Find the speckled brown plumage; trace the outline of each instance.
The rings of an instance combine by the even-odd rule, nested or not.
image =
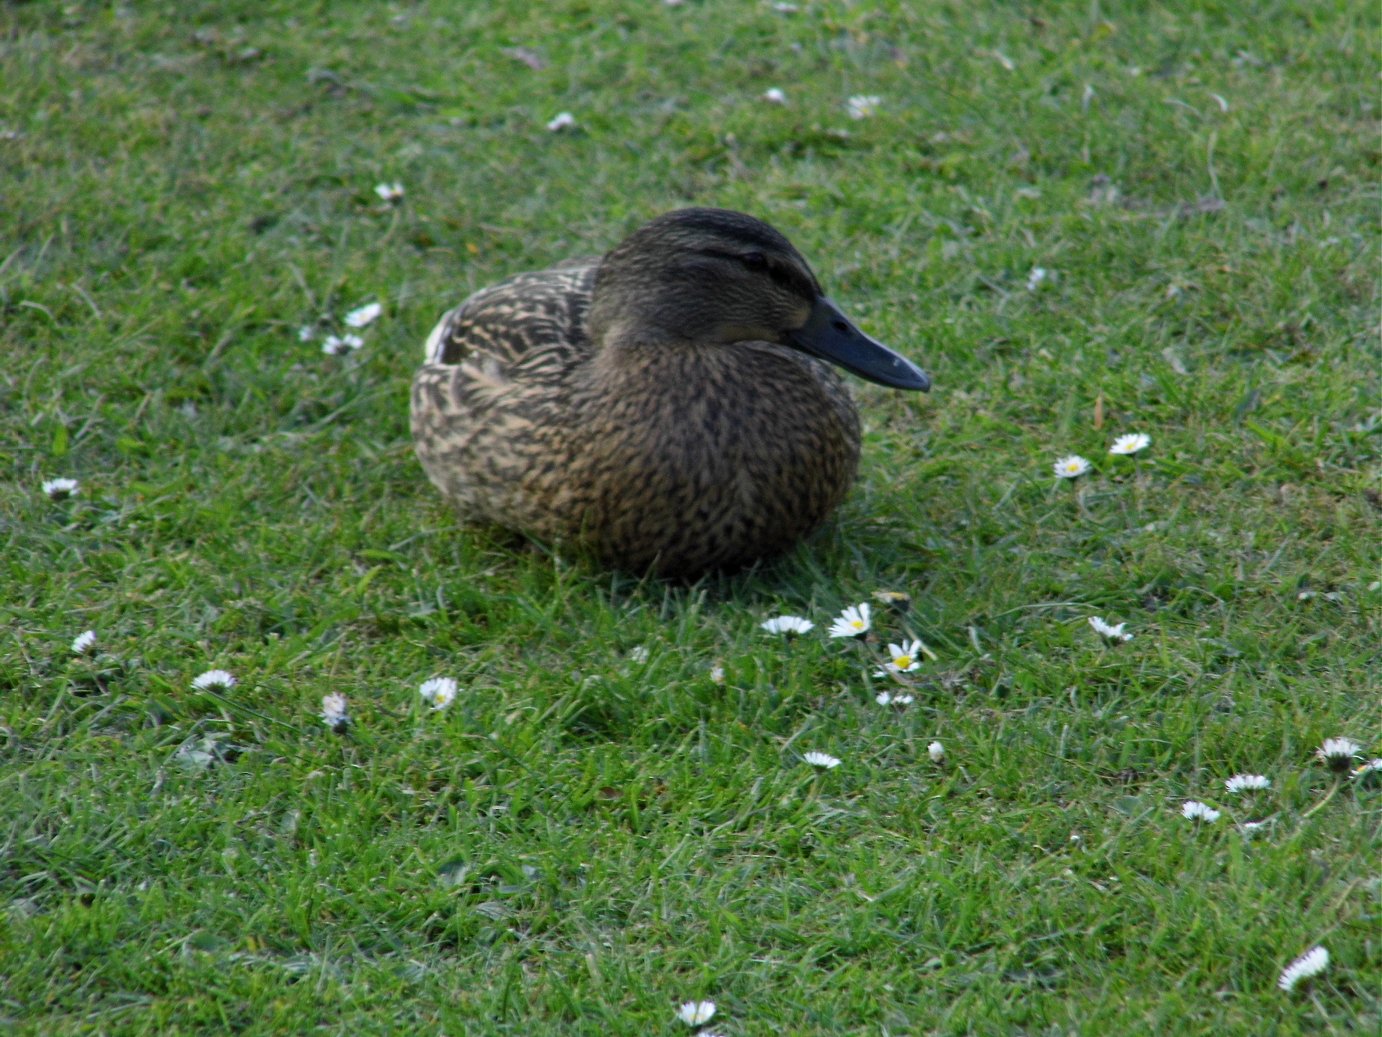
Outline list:
[[[444,317],[432,334],[411,394],[415,449],[429,477],[467,521],[509,527],[542,539],[579,545],[617,568],[686,576],[738,566],[785,549],[816,527],[842,501],[856,474],[860,440],[857,413],[842,380],[827,364],[806,353],[850,334],[866,340],[868,370],[831,356],[877,381],[925,389],[925,375],[857,332],[822,296],[811,270],[783,236],[753,218],[721,210],[693,209],[670,213],[642,227],[606,256],[516,276],[477,293]],[[874,348],[886,354],[886,372],[880,376]]]

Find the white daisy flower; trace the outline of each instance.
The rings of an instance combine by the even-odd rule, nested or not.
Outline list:
[[[1026,287],[1029,292],[1035,292],[1041,285],[1049,280],[1051,276],[1047,269],[1043,267],[1038,266],[1032,268],[1026,283]]]
[[[870,627],[871,613],[871,606],[867,603],[861,603],[855,606],[847,607],[834,621],[829,631],[829,636],[833,638],[846,637],[858,637],[867,633]]]
[[[762,100],[773,104],[782,105],[786,105],[786,94],[779,88],[773,87],[765,91],[761,96]]]
[[[911,596],[903,592],[886,589],[879,589],[872,593],[874,599],[887,606],[903,611],[910,607]]]
[[[1252,790],[1262,790],[1270,787],[1271,781],[1266,776],[1247,774],[1237,774],[1226,780],[1225,785],[1228,792],[1235,793]]]
[[[329,335],[323,340],[322,351],[325,355],[338,356],[345,355],[363,346],[364,341],[359,335],[347,334],[343,336]]]
[[[400,182],[381,182],[375,186],[374,191],[383,201],[394,203],[400,202],[405,194],[404,188]]]
[[[1088,620],[1091,627],[1100,635],[1109,640],[1125,642],[1130,641],[1134,635],[1124,632],[1125,622],[1114,624],[1109,623],[1101,617],[1091,616]]]
[[[710,680],[717,685],[724,683],[725,677],[725,672],[722,665],[717,664],[712,666],[709,673]]]
[[[355,328],[363,328],[374,322],[382,314],[382,305],[377,302],[371,302],[346,314],[343,321],[347,326]]]
[[[212,734],[198,738],[194,736],[185,741],[174,754],[174,759],[182,765],[195,770],[204,770],[225,759],[218,743],[224,736],[220,734]]]
[[[79,489],[79,481],[69,478],[61,477],[44,481],[41,485],[42,492],[53,500],[61,500],[77,494]]]
[[[913,695],[907,694],[895,694],[887,691],[883,691],[877,694],[874,700],[880,705],[907,705],[912,704],[915,700]]]
[[[550,132],[558,132],[569,129],[574,128],[576,124],[575,116],[567,110],[559,113],[546,124],[546,129]]]
[[[447,677],[431,678],[424,682],[419,689],[420,694],[431,706],[435,712],[446,708],[452,703],[456,696],[458,688],[457,683],[454,679]]]
[[[226,691],[233,687],[237,684],[237,679],[227,671],[219,669],[214,669],[202,673],[192,681],[192,687],[199,691],[213,690]]]
[[[71,651],[77,655],[83,655],[92,649],[95,644],[97,639],[94,631],[88,630],[77,636],[71,643]]]
[[[1382,774],[1382,758],[1375,758],[1365,762],[1353,770],[1352,775],[1354,779],[1359,780],[1365,779],[1372,774]]]
[[[814,767],[828,770],[840,766],[841,760],[831,755],[825,753],[814,751],[803,753],[803,760]]]
[[[1120,455],[1132,455],[1144,449],[1150,445],[1151,439],[1149,435],[1140,433],[1128,434],[1117,437],[1109,449],[1109,454]]]
[[[709,1022],[716,1012],[715,1002],[707,1001],[689,1001],[682,1004],[677,1011],[677,1018],[687,1025],[693,1027],[697,1027]]]
[[[914,640],[903,645],[893,644],[888,644],[889,661],[884,664],[884,671],[892,673],[904,673],[916,670],[920,665],[920,655],[923,649],[920,641]]]
[[[1090,470],[1091,465],[1088,460],[1078,455],[1068,455],[1057,460],[1053,465],[1053,470],[1056,477],[1064,479],[1073,479],[1085,474]]]
[[[322,704],[321,717],[324,723],[333,731],[338,734],[344,733],[350,724],[346,697],[338,693],[332,693],[322,696]]]
[[[631,649],[628,654],[629,660],[637,664],[644,664],[650,659],[650,652],[647,646],[639,645]]]
[[[858,120],[869,118],[876,114],[881,105],[881,97],[874,95],[854,95],[847,99],[847,110],[851,118]]]
[[[1181,810],[1183,817],[1192,820],[1202,820],[1206,822],[1213,822],[1219,820],[1221,813],[1204,803],[1190,799],[1184,803]]]
[[[931,741],[927,748],[928,755],[931,760],[936,763],[940,763],[944,761],[945,757],[945,749],[940,741]]]
[[[1279,989],[1289,993],[1303,980],[1319,975],[1328,967],[1330,958],[1328,950],[1322,946],[1316,946],[1293,961],[1282,972],[1277,983]]]
[[[1361,749],[1361,744],[1347,737],[1327,738],[1315,753],[1319,760],[1331,768],[1340,770],[1348,768]]]
[[[316,326],[310,324],[301,326],[298,330],[297,335],[299,342],[309,342],[315,337],[317,330]]]
[[[805,634],[814,628],[814,623],[802,617],[786,615],[766,619],[759,626],[767,632],[791,635]]]

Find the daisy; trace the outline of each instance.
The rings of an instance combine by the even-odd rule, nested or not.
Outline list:
[[[717,685],[723,684],[725,679],[725,672],[722,665],[717,664],[712,666],[709,673],[710,680]]]
[[[871,606],[867,603],[861,603],[855,606],[847,607],[839,617],[835,619],[829,631],[829,636],[833,638],[848,637],[858,637],[867,633],[870,626]]]
[[[77,494],[79,487],[78,480],[63,477],[44,481],[41,485],[42,492],[53,500],[61,500]]]
[[[1091,466],[1088,460],[1078,455],[1068,455],[1057,460],[1053,465],[1053,470],[1056,477],[1063,479],[1074,479],[1088,472]]]
[[[923,650],[921,643],[917,639],[903,645],[889,644],[888,649],[890,661],[884,664],[884,672],[901,673],[915,671],[920,665],[919,656]]]
[[[944,747],[940,741],[931,741],[927,748],[928,755],[931,760],[936,763],[940,763],[944,761],[945,755]]]
[[[803,753],[803,760],[812,766],[827,770],[832,769],[840,765],[841,760],[828,754],[814,751]]]
[[[343,336],[329,335],[323,340],[322,351],[325,355],[338,356],[345,355],[363,346],[364,341],[359,335],[347,334]]]
[[[903,592],[886,589],[879,589],[872,593],[873,598],[882,604],[893,607],[904,612],[910,605],[911,601],[910,595]]]
[[[1202,820],[1208,822],[1217,821],[1221,815],[1220,812],[1199,801],[1189,800],[1183,804],[1181,812],[1184,817],[1191,820]]]
[[[1038,266],[1032,269],[1029,275],[1026,283],[1026,287],[1029,292],[1034,292],[1044,283],[1050,279],[1050,275],[1046,268]]]
[[[915,701],[914,696],[907,694],[894,694],[887,691],[882,691],[876,696],[875,701],[879,704],[885,706],[890,705],[909,705]]]
[[[574,128],[576,124],[575,116],[567,110],[559,113],[546,124],[546,129],[550,132],[558,132],[569,129]]]
[[[1091,627],[1100,635],[1112,641],[1130,641],[1134,635],[1123,632],[1127,622],[1115,624],[1110,624],[1101,617],[1091,616],[1088,620]]]
[[[1359,780],[1365,779],[1371,774],[1382,774],[1382,758],[1375,758],[1365,762],[1353,770],[1352,775],[1354,779]]]
[[[1146,448],[1151,442],[1150,435],[1141,433],[1123,435],[1116,438],[1109,449],[1109,454],[1120,455],[1132,455]]]
[[[347,313],[344,318],[344,322],[347,326],[355,328],[364,328],[376,320],[382,314],[382,305],[377,302],[373,302]]]
[[[714,1002],[708,1001],[689,1001],[682,1004],[677,1011],[677,1017],[688,1026],[695,1027],[701,1026],[710,1021],[716,1013],[716,1006]]]
[[[1348,768],[1362,747],[1360,743],[1345,737],[1326,739],[1320,748],[1316,750],[1316,757],[1332,769],[1343,770]]]
[[[765,91],[761,96],[762,100],[773,104],[786,105],[786,97],[784,92],[779,88],[773,87]]]
[[[96,635],[94,631],[89,630],[82,633],[75,638],[71,644],[71,651],[77,655],[83,655],[92,649],[96,641]]]
[[[1277,983],[1280,990],[1290,993],[1299,982],[1322,973],[1328,966],[1330,958],[1327,949],[1322,946],[1316,946],[1293,961],[1282,971]]]
[[[350,724],[346,698],[338,693],[331,693],[322,697],[321,719],[333,731],[338,734],[344,733]]]
[[[871,117],[876,114],[881,104],[881,97],[874,95],[855,95],[848,98],[847,105],[848,114],[855,120],[862,120]]]
[[[306,342],[310,341],[315,337],[317,329],[314,325],[302,325],[297,332],[298,341],[302,342]]]
[[[447,677],[431,678],[422,684],[419,689],[421,695],[431,706],[434,711],[442,710],[449,706],[455,698],[457,691],[457,683],[454,679]]]
[[[650,659],[650,652],[647,646],[639,645],[631,649],[628,654],[629,660],[637,664],[644,664]]]
[[[229,672],[219,669],[214,669],[202,673],[192,681],[192,687],[199,691],[226,691],[236,685],[237,679]]]
[[[777,633],[790,635],[805,634],[814,628],[814,624],[810,621],[798,616],[784,615],[764,620],[759,626],[764,630],[770,633]]]
[[[397,203],[403,199],[405,192],[401,183],[396,181],[391,183],[387,182],[381,182],[375,186],[374,191],[384,202]]]
[[[1270,779],[1262,775],[1238,774],[1226,780],[1225,785],[1228,792],[1235,793],[1250,790],[1262,790],[1270,787]]]

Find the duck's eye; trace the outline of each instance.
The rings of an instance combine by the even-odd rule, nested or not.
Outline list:
[[[740,259],[744,266],[750,270],[757,271],[767,270],[768,262],[766,257],[762,252],[752,251],[741,255]]]

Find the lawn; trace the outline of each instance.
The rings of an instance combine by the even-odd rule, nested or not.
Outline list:
[[[1382,773],[1351,770],[1382,751],[1379,344],[1379,10],[1371,3],[1120,5],[608,0],[149,3],[9,3],[0,12],[0,1029],[22,1034],[688,1034],[676,1007],[707,998],[718,1012],[701,1034],[1374,1034],[1382,1024]],[[929,397],[852,382],[866,425],[860,482],[834,520],[792,555],[750,571],[685,585],[604,572],[549,548],[457,524],[411,455],[407,387],[428,330],[447,306],[505,275],[608,248],[649,216],[688,203],[744,209],[783,229],[852,318],[933,374]],[[868,640],[828,638],[831,619],[860,601],[875,606]],[[917,639],[927,652],[908,674],[874,677],[891,644]],[[1281,970],[1317,945],[1329,967],[1283,992]],[[1331,770],[1315,751],[1334,736],[1355,739],[1359,757]],[[352,722],[337,734],[318,716],[325,694],[345,695]],[[438,676],[458,682],[455,701],[433,710],[418,687]],[[783,613],[815,622],[797,637],[760,628]],[[1057,480],[1052,464],[1075,453],[1093,467]],[[1118,435],[1151,437],[1135,455],[1108,453]],[[1225,780],[1263,774],[1269,788],[1232,793]],[[1089,618],[1125,624],[1130,641],[1100,636]],[[375,301],[381,316],[356,330],[345,316]],[[211,669],[232,673],[234,686],[193,687]],[[322,344],[348,333],[364,345],[332,356]],[[1185,818],[1191,799],[1220,816]]]

